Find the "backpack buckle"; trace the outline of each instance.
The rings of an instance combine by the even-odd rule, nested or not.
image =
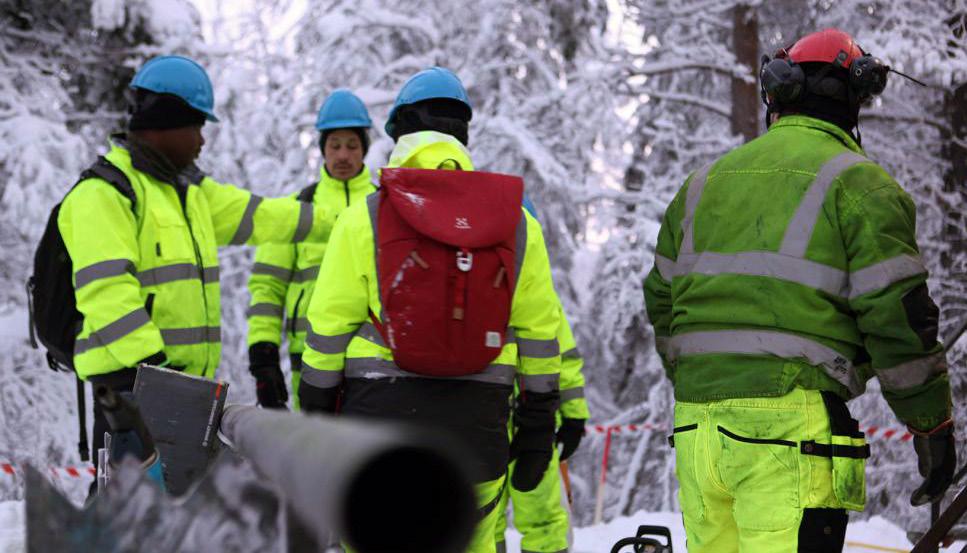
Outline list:
[[[456,258],[456,264],[458,269],[463,272],[468,272],[471,270],[473,262],[473,254],[465,250],[457,251]]]

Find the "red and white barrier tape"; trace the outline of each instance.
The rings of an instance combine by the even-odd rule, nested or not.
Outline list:
[[[53,467],[48,467],[48,471],[56,477],[81,478],[87,478],[95,476],[95,470],[92,465],[83,465],[79,466]],[[22,470],[19,466],[9,463],[0,463],[0,473],[8,475],[14,475]]]
[[[647,431],[669,432],[672,429],[663,425],[656,425],[649,423],[641,424],[607,425],[590,425],[586,426],[586,432],[599,434],[628,433]],[[907,442],[913,439],[913,435],[904,428],[898,428],[871,426],[861,426],[860,430],[865,433],[867,439],[872,439]]]

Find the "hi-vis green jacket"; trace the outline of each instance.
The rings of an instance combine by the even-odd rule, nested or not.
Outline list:
[[[285,331],[288,336],[289,354],[302,354],[308,323],[306,316],[321,262],[326,252],[327,242],[303,242],[295,244],[268,244],[256,248],[255,260],[248,286],[251,298],[248,314],[248,344],[267,342],[279,345],[285,316]],[[312,199],[314,205],[334,217],[351,204],[360,202],[375,190],[368,167],[364,165],[361,173],[347,181],[337,180],[330,176],[324,166],[320,171],[320,177]]]
[[[308,312],[310,326],[303,355],[302,387],[331,388],[341,385],[344,379],[377,379],[390,382],[396,379],[418,376],[403,371],[394,365],[392,355],[369,320],[369,313],[382,313],[377,281],[373,225],[378,196],[373,194],[366,202],[352,205],[341,214],[331,236]],[[553,288],[548,257],[539,223],[522,209],[526,219],[525,238],[519,236],[518,243],[524,246],[518,280],[511,307],[510,325],[517,341],[509,341],[490,367],[481,373],[455,379],[512,386],[517,375],[525,387],[536,392],[555,392],[559,390],[561,358],[557,334],[560,321],[557,296]],[[431,131],[425,131],[402,136],[390,158],[389,167],[436,168],[446,161],[455,161],[466,170],[472,170],[473,164],[464,146],[448,135]]]
[[[932,429],[951,415],[947,362],[937,339],[937,309],[927,293],[927,275],[915,239],[915,207],[911,199],[881,167],[864,157],[864,152],[846,132],[831,124],[804,116],[784,116],[764,135],[692,174],[665,213],[658,240],[655,266],[644,283],[647,311],[656,333],[656,342],[679,401],[698,402],[725,398],[781,395],[796,387],[833,391],[848,399],[863,392],[868,378],[878,377],[884,396],[900,420],[918,429]]]
[[[569,322],[564,314],[563,307],[558,306],[561,322],[558,333],[562,359],[560,383],[560,402],[559,412],[562,417],[587,420],[590,416],[587,401],[584,394],[585,381],[582,371],[584,362],[578,350]]]
[[[105,157],[128,176],[138,199],[133,213],[130,201],[104,180],[93,178],[80,183],[64,200],[57,223],[73,263],[77,307],[85,319],[76,343],[74,360],[77,372],[83,379],[133,366],[139,361],[163,350],[172,365],[184,367],[187,373],[213,377],[219,362],[221,346],[220,305],[217,246],[232,244],[254,244],[326,239],[332,223],[325,210],[289,198],[265,199],[233,186],[221,184],[206,176],[191,184],[187,172],[175,173],[163,159],[142,144],[119,140]]]

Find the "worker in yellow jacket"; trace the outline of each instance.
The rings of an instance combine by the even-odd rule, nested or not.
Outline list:
[[[131,189],[129,197],[105,178],[82,178],[59,207],[58,226],[73,265],[76,305],[84,320],[74,348],[74,366],[80,378],[124,392],[132,390],[138,363],[147,362],[210,378],[214,377],[221,354],[220,297],[217,248],[223,245],[326,240],[333,221],[325,209],[291,199],[265,199],[234,186],[222,184],[202,173],[194,163],[204,143],[201,129],[206,121],[216,121],[212,85],[202,66],[181,56],[161,56],[148,61],[131,80],[134,102],[127,133],[112,136],[110,151],[98,162]],[[95,405],[94,450],[101,448],[108,425],[99,407]]]
[[[552,457],[556,416],[559,400],[560,348],[556,337],[560,319],[541,227],[535,219],[520,208],[520,189],[516,196],[490,197],[487,201],[513,215],[510,237],[517,244],[511,262],[515,278],[506,331],[486,333],[487,347],[493,347],[497,356],[480,373],[430,377],[399,367],[394,352],[402,335],[384,339],[383,331],[390,325],[407,323],[382,316],[396,308],[381,301],[381,286],[399,290],[398,302],[407,302],[408,276],[393,268],[377,267],[381,259],[377,247],[385,237],[376,237],[385,204],[382,192],[344,210],[334,228],[309,307],[309,325],[299,393],[302,409],[308,412],[341,412],[348,415],[400,420],[419,425],[434,437],[445,433],[472,455],[472,476],[477,485],[479,520],[469,550],[473,553],[495,553],[496,512],[512,450],[517,462],[509,484],[526,491],[537,487]],[[430,169],[452,168],[470,172],[475,168],[466,146],[472,110],[465,90],[455,74],[436,66],[416,74],[404,85],[390,114],[386,132],[397,141],[389,162],[389,168]],[[515,413],[515,443],[509,444],[507,428],[515,379],[527,393],[520,395]],[[413,209],[427,211],[424,220],[432,220],[437,198],[415,194],[407,196]],[[446,313],[445,320],[462,318],[462,308],[428,302],[413,317],[429,312]],[[459,253],[454,271],[469,272],[483,261],[481,251]],[[403,268],[424,267],[428,275],[439,269],[420,257],[414,249]],[[490,222],[450,219],[450,229],[471,231]],[[496,289],[504,285],[505,271],[486,281]],[[482,194],[479,188],[466,194]],[[434,176],[441,171],[423,171]]]
[[[292,371],[291,384],[294,407],[298,408],[298,392],[301,370],[301,359],[305,344],[308,308],[321,262],[327,250],[327,242],[304,242],[289,244],[268,244],[256,248],[255,260],[248,286],[251,298],[248,314],[248,335],[250,371],[255,378],[259,405],[268,408],[284,408],[289,397],[281,370],[279,351],[282,333],[286,335]],[[357,203],[376,190],[364,160],[369,144],[368,130],[373,125],[364,102],[349,90],[339,88],[329,95],[318,112],[316,127],[320,134],[319,145],[324,161],[319,180],[295,195],[299,200],[309,202],[335,215],[352,204]]]

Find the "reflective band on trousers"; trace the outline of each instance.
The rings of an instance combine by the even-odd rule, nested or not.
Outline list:
[[[560,391],[560,400],[562,403],[568,401],[585,397],[584,388],[584,386],[566,389]]]
[[[337,354],[344,353],[356,332],[354,331],[338,335],[332,336],[321,335],[316,333],[310,328],[307,333],[306,344],[318,352],[325,354]]]
[[[520,386],[523,390],[538,393],[547,393],[559,390],[560,373],[553,374],[531,375],[518,375]]]
[[[263,198],[257,195],[252,194],[240,221],[235,234],[230,242],[233,245],[238,245],[246,243],[251,236],[254,230],[254,218],[257,207],[262,202]]]
[[[93,348],[108,345],[139,329],[151,320],[149,315],[145,309],[140,307],[118,319],[91,333],[89,337],[84,339],[78,339],[75,343],[74,354],[79,355]]]
[[[391,378],[418,378],[456,380],[463,380],[512,386],[516,373],[516,367],[511,365],[490,365],[483,372],[470,375],[447,377],[436,377],[422,375],[405,371],[396,366],[394,362],[378,358],[350,358],[346,360],[345,371],[346,378],[376,379]]]
[[[118,276],[128,273],[134,274],[135,267],[132,261],[125,259],[117,259],[104,261],[87,266],[75,272],[75,290],[79,289],[88,284],[96,280]]]
[[[200,271],[196,265],[189,263],[180,263],[157,267],[141,271],[137,274],[137,278],[142,286],[147,286],[158,285],[181,280],[197,279],[201,278],[205,284],[218,281],[219,277],[219,267],[207,267]]]
[[[703,331],[686,333],[674,336],[670,339],[668,356],[675,361],[683,355],[725,354],[773,355],[785,359],[804,359],[812,365],[821,366],[829,376],[848,388],[853,395],[860,395],[866,386],[858,380],[852,363],[837,351],[822,344],[797,335],[773,331],[747,330],[725,330],[721,331]]]
[[[263,263],[257,262],[253,264],[252,273],[254,275],[262,275],[271,276],[288,283],[292,277],[292,273],[290,270],[280,267]]]
[[[306,202],[300,202],[300,211],[297,226],[293,238],[293,242],[301,242],[307,237],[312,228],[313,216],[313,204]]]
[[[161,336],[166,346],[193,345],[207,343],[217,343],[221,341],[221,336],[220,327],[204,327],[174,328],[161,329]]]
[[[330,388],[338,386],[343,382],[343,371],[323,370],[312,367],[303,361],[301,373],[301,385],[307,384],[317,388]]]
[[[518,337],[516,339],[519,355],[534,358],[549,358],[558,356],[560,353],[559,344],[556,338],[548,340],[529,339]]]
[[[892,367],[880,369],[873,369],[883,389],[893,391],[901,391],[922,385],[937,375],[947,372],[947,366],[946,355],[942,352],[937,354],[907,362]]]
[[[269,303],[259,303],[250,306],[247,311],[247,317],[256,316],[268,316],[280,318],[283,316],[283,307],[280,305]]]

